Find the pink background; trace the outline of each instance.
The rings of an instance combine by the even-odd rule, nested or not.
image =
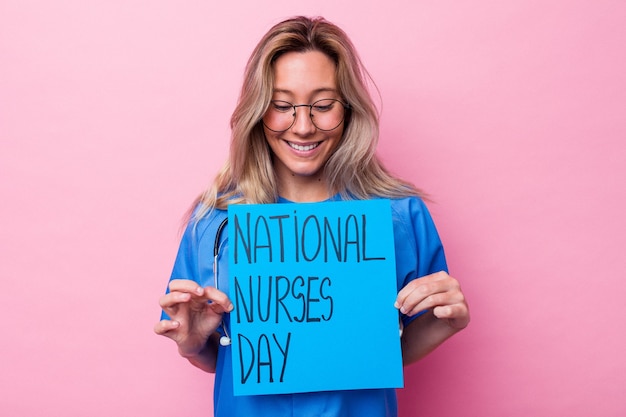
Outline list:
[[[461,280],[471,304],[473,319],[470,327],[423,361],[406,370],[406,388],[399,393],[401,416],[625,416],[626,340],[624,321],[626,224],[626,3],[619,1],[383,1],[251,2],[135,0],[70,1],[4,0],[0,2],[0,305],[2,309],[0,371],[0,416],[210,416],[213,379],[180,359],[172,342],[154,335],[152,328],[159,315],[157,301],[165,287],[178,244],[180,220],[191,201],[210,179],[226,155],[229,117],[236,99],[245,62],[257,40],[273,24],[293,14],[322,14],[351,34],[383,97],[381,156],[395,172],[425,188],[436,202],[430,206],[446,245],[452,273]]]

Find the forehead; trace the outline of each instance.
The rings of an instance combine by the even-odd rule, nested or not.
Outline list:
[[[336,65],[328,56],[321,52],[317,51],[309,51],[305,52],[289,52],[282,55],[274,62],[274,93],[291,95],[295,97],[304,96],[308,96],[320,92],[329,91],[334,92],[337,90],[336,79]]]

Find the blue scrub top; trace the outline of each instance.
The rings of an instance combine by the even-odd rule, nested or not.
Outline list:
[[[398,415],[395,389],[380,389],[251,396],[234,396],[233,391],[231,346],[219,346],[214,388],[214,411],[216,417],[277,417],[290,416],[361,417],[394,417]],[[423,201],[415,196],[391,200],[396,258],[396,277],[398,290],[414,279],[433,273],[447,270],[444,251],[433,221]],[[213,274],[213,257],[216,231],[220,224],[227,216],[227,211],[215,210],[206,217],[197,222],[188,225],[182,239],[172,274],[170,279],[190,279],[202,286],[216,286]],[[220,240],[218,288],[228,294],[228,231],[225,227]],[[400,316],[405,326],[417,317]],[[230,318],[227,313],[224,317],[226,328],[230,326]],[[339,200],[338,195],[330,200]],[[168,318],[164,312],[161,318]],[[280,198],[281,203],[289,202]]]

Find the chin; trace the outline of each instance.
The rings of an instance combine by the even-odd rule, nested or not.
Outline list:
[[[290,168],[291,172],[296,175],[305,176],[315,176],[321,174],[323,168],[322,164],[314,163],[308,162],[310,163],[294,163]]]

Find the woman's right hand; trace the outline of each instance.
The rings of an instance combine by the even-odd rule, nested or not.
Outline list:
[[[222,320],[223,313],[232,311],[233,307],[232,303],[226,294],[213,287],[201,287],[195,281],[180,279],[176,279],[169,282],[169,292],[161,297],[159,301],[161,307],[170,318],[169,320],[162,320],[155,325],[154,329],[155,333],[168,337],[176,342],[181,356],[190,359],[199,354],[204,349],[208,339],[218,328]]]

